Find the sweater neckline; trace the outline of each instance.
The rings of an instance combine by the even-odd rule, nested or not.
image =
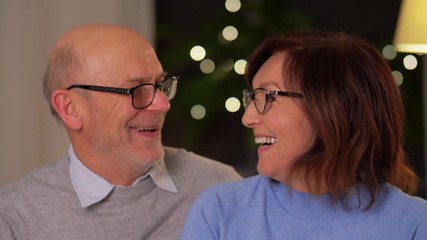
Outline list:
[[[300,224],[308,225],[312,227],[318,227],[337,228],[349,225],[353,225],[372,217],[376,215],[376,212],[380,210],[378,207],[387,192],[382,185],[382,191],[372,207],[368,210],[364,210],[370,200],[370,195],[366,188],[361,184],[356,185],[352,188],[350,196],[347,199],[346,206],[339,200],[334,202],[331,194],[327,193],[318,195],[302,192],[293,189],[286,185],[271,179],[268,179],[271,192],[278,203],[288,218],[295,223]]]
[[[152,178],[146,178],[144,181],[135,185],[127,186],[115,186],[109,197],[110,199],[123,200],[127,200],[138,199],[142,197],[152,191],[156,188],[156,184],[154,182]]]

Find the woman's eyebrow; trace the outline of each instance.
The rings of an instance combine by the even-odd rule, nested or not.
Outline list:
[[[275,87],[279,88],[278,84],[276,82],[272,81],[264,81],[266,82],[262,82],[258,87],[266,88],[271,87]]]

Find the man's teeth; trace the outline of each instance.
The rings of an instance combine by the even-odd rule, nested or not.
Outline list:
[[[273,144],[277,142],[277,138],[269,137],[256,137],[255,139],[255,143],[258,144],[265,145],[269,145]]]
[[[138,128],[137,130],[141,132],[142,131],[151,131],[152,132],[156,130],[155,128]]]

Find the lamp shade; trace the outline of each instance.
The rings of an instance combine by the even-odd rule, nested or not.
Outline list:
[[[402,0],[401,6],[394,38],[394,44],[398,51],[404,52],[423,53],[427,53],[427,0]]]

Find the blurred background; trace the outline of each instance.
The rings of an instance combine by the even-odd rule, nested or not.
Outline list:
[[[246,87],[243,76],[245,62],[251,52],[265,37],[296,30],[309,29],[340,30],[360,35],[370,41],[381,51],[393,70],[393,74],[402,90],[406,107],[406,141],[411,163],[420,177],[425,180],[422,75],[422,55],[397,52],[392,43],[401,4],[401,0],[325,0],[321,1],[303,0],[149,0],[94,0],[90,1],[42,0],[27,1],[23,0],[0,0],[0,80],[3,85],[0,103],[1,108],[0,131],[2,135],[0,141],[0,185],[17,179],[33,168],[65,156],[69,144],[64,131],[49,114],[48,107],[42,96],[41,83],[48,52],[57,38],[71,28],[84,23],[107,22],[131,27],[148,37],[155,47],[165,70],[171,75],[181,76],[178,94],[171,103],[172,107],[168,115],[163,132],[163,141],[165,145],[181,147],[234,166],[244,177],[256,174],[257,155],[252,133],[241,124],[243,109],[241,105],[241,90]]]

